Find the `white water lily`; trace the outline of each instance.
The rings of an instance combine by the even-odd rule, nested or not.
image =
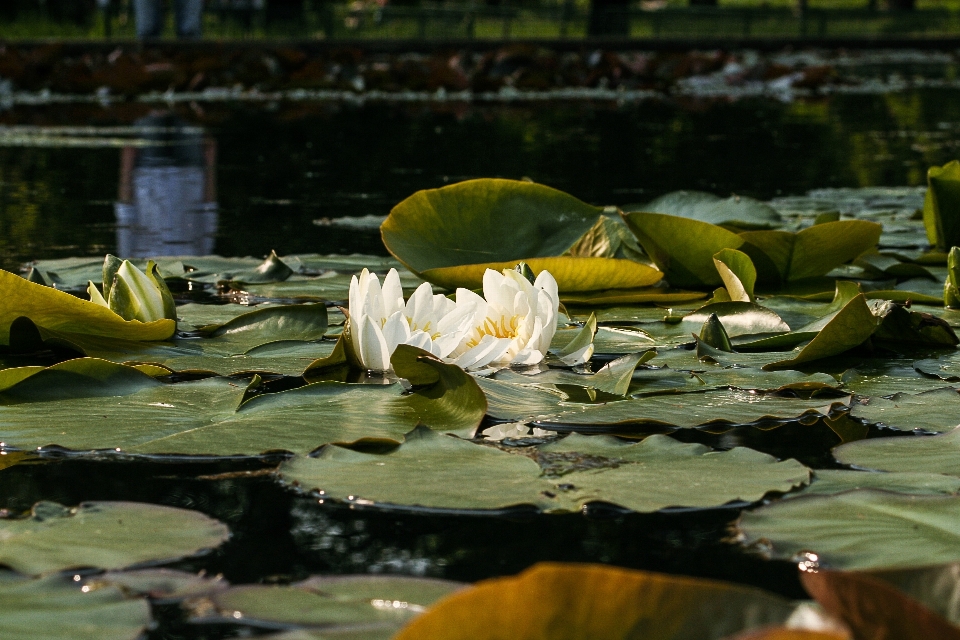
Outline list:
[[[457,289],[456,304],[459,311],[468,311],[473,320],[470,329],[450,356],[452,362],[465,369],[477,369],[490,366],[507,366],[512,364],[533,365],[543,361],[557,328],[559,303],[557,282],[549,272],[543,270],[532,284],[516,270],[506,269],[501,273],[488,269],[483,276],[483,298],[468,289]]]
[[[152,260],[147,263],[146,274],[127,260],[122,261],[109,254],[105,259],[103,271],[103,294],[91,280],[88,284],[88,292],[90,301],[110,309],[126,320],[137,320],[143,322],[151,322],[164,319],[176,320],[176,308],[173,296],[159,272],[157,265]]]
[[[390,358],[398,345],[407,344],[423,349],[444,359],[458,346],[470,328],[472,317],[469,309],[460,308],[452,301],[442,295],[434,294],[429,283],[422,283],[405,304],[398,271],[391,269],[381,284],[377,276],[365,269],[358,275],[351,278],[349,297],[349,339],[352,350],[363,368],[373,371],[389,371],[391,367]]]

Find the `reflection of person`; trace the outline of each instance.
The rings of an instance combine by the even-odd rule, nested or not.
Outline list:
[[[117,225],[117,254],[123,258],[187,255],[205,255],[213,253],[217,224],[218,210],[216,198],[216,142],[196,129],[191,129],[174,114],[154,113],[135,122],[149,144],[141,147],[126,147],[122,150],[118,201],[115,206]]]
[[[136,22],[137,39],[158,38],[163,31],[164,21],[163,0],[133,0]],[[201,34],[201,28],[204,0],[171,0],[175,6],[175,20],[177,36],[181,38],[199,38]]]

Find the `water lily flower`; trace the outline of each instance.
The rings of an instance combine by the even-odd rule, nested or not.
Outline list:
[[[543,361],[557,328],[559,304],[558,284],[548,271],[542,271],[532,283],[517,270],[505,269],[501,272],[487,269],[483,277],[483,297],[466,289],[457,289],[456,304],[459,310],[468,310],[473,320],[469,331],[451,355],[451,361],[465,369],[477,369],[490,366],[507,366],[513,364],[533,365]]]
[[[88,292],[91,302],[107,307],[126,320],[136,320],[147,323],[163,319],[176,320],[176,306],[172,294],[163,279],[156,264],[152,260],[147,263],[146,274],[127,260],[120,261],[116,256],[108,255],[105,259],[103,270],[103,294],[91,280],[88,284]]]
[[[369,371],[387,371],[391,369],[390,358],[399,344],[408,344],[425,350],[444,359],[458,346],[470,328],[472,317],[467,309],[461,308],[443,295],[434,294],[429,283],[422,283],[405,304],[398,272],[394,268],[389,271],[382,284],[377,276],[364,269],[359,276],[352,276],[349,293],[349,317],[346,335],[349,346],[361,366]]]

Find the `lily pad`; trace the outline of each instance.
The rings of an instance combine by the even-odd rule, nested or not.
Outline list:
[[[794,606],[783,598],[753,588],[708,580],[651,573],[598,565],[541,563],[515,577],[489,579],[439,602],[431,610],[408,625],[396,638],[402,640],[429,638],[436,640],[460,639],[491,640],[504,637],[503,630],[518,638],[550,638],[554,640],[623,640],[640,637],[650,640],[720,639],[737,631],[785,622]]]
[[[960,493],[960,478],[947,476],[936,473],[910,472],[883,473],[877,472],[824,469],[815,471],[812,483],[800,492],[791,494],[787,497],[811,495],[830,495],[856,489],[877,489],[914,495],[952,495]]]
[[[716,314],[728,335],[732,338],[748,335],[765,334],[790,331],[790,327],[773,311],[756,303],[739,301],[730,301],[707,304],[683,318],[683,323],[691,332],[698,331],[711,314]]]
[[[914,496],[875,490],[861,489],[830,496],[809,496],[775,502],[743,514],[737,524],[741,543],[751,545],[763,541],[767,555],[788,560],[801,551],[814,552],[827,567],[854,570],[917,567],[960,560],[960,496]]]
[[[290,586],[239,585],[211,595],[209,599],[215,613],[210,612],[206,602],[194,604],[193,622],[208,622],[218,620],[233,622],[239,621],[257,626],[288,628],[292,627],[323,628],[327,633],[350,632],[363,632],[388,638],[405,624],[424,612],[430,604],[467,586],[462,583],[440,580],[400,576],[341,576],[313,578]]]
[[[863,220],[841,220],[812,226],[795,233],[779,231],[747,231],[739,235],[748,243],[744,251],[754,259],[761,279],[775,275],[764,273],[757,259],[756,249],[776,268],[776,274],[782,282],[791,282],[824,275],[836,267],[855,258],[877,244],[883,227],[875,222]]]
[[[283,483],[295,483],[306,490],[317,490],[326,498],[365,504],[392,505],[464,511],[497,510],[519,505],[532,505],[544,510],[564,509],[567,504],[558,498],[554,484],[540,477],[540,467],[528,458],[441,434],[420,427],[406,436],[405,444],[388,454],[368,454],[333,446],[325,447],[318,457],[298,457],[282,464],[279,473]],[[472,482],[477,478],[483,478],[484,482]]]
[[[637,237],[640,244],[658,267],[664,272],[671,285],[681,287],[693,287],[724,284],[713,262],[713,255],[724,249],[738,249],[745,242],[739,235],[718,226],[697,220],[658,213],[636,212],[623,214],[625,222]]]
[[[838,401],[812,400],[781,397],[737,390],[724,389],[693,393],[643,397],[598,405],[564,406],[561,414],[536,422],[539,427],[556,430],[559,426],[576,431],[661,429],[702,427],[722,430],[736,426],[767,420],[781,421],[798,419],[809,414],[827,415]]]
[[[434,284],[451,290],[461,287],[471,289],[481,289],[485,270],[490,269],[498,271],[515,268],[522,260],[537,274],[546,269],[556,279],[559,292],[565,295],[609,290],[630,290],[655,284],[663,278],[663,272],[641,263],[623,259],[597,257],[561,256],[557,257],[533,257],[520,260],[513,260],[427,269],[419,273],[424,279]]]
[[[787,492],[809,482],[810,470],[795,460],[779,462],[772,456],[742,447],[717,453],[704,445],[680,443],[665,435],[653,435],[636,444],[623,444],[609,437],[573,434],[556,443],[539,448],[549,454],[586,455],[619,461],[616,467],[571,472],[563,475],[563,482],[574,487],[568,490],[568,496],[582,505],[594,501],[611,502],[639,512],[652,512],[669,507],[715,507],[731,502],[756,502],[770,492]]]
[[[176,321],[164,319],[146,323],[134,320],[126,321],[109,309],[89,301],[80,299],[67,293],[34,283],[9,272],[0,270],[0,299],[5,300],[0,310],[0,345],[10,345],[10,327],[19,317],[27,317],[38,326],[50,329],[88,335],[112,337],[129,340],[163,340],[169,338],[176,329]]]
[[[128,598],[116,587],[87,588],[65,576],[55,575],[37,579],[31,579],[3,570],[0,574],[0,637],[21,640],[60,640],[67,638],[74,640],[133,640],[139,637],[151,622],[150,607],[145,599]]]
[[[930,167],[927,175],[928,185],[923,208],[923,219],[929,242],[939,251],[946,252],[953,246],[960,245],[960,162],[954,160],[940,167]]]
[[[399,383],[380,385],[321,382],[282,392],[258,395],[241,404],[248,390],[246,386],[224,377],[165,385],[133,368],[97,360],[78,359],[40,371],[0,393],[7,406],[0,406],[0,441],[9,447],[28,449],[55,444],[73,450],[120,449],[128,453],[172,453],[190,455],[253,455],[276,449],[306,453],[328,442],[350,442],[366,438],[402,441],[403,434],[422,423],[471,435],[486,412],[485,396],[470,376],[455,366],[441,363],[417,349],[404,347],[397,352],[423,358],[420,362],[394,364],[397,371],[416,375],[422,383],[408,394]],[[66,375],[60,370],[70,364]],[[48,384],[53,377],[58,384]]]
[[[128,502],[86,502],[72,509],[50,502],[39,502],[27,518],[0,520],[0,537],[4,542],[0,550],[0,562],[22,573],[36,575],[70,568],[87,567],[115,569],[146,562],[163,563],[189,556],[219,545],[229,537],[229,531],[225,525],[198,512],[157,505]]]
[[[624,211],[639,211],[652,212],[694,219],[716,225],[730,226],[745,229],[764,229],[780,226],[782,220],[778,211],[769,205],[748,197],[734,195],[725,199],[709,193],[696,191],[675,191],[659,197],[644,205],[626,205]]]
[[[841,445],[833,450],[833,456],[843,463],[881,471],[937,473],[960,476],[960,429],[955,428],[938,436],[874,438]]]
[[[563,255],[600,219],[602,211],[560,191],[539,184],[501,179],[479,179],[462,182],[437,189],[419,191],[397,205],[380,228],[383,242],[392,254],[415,273],[446,267],[517,261]]]
[[[852,408],[851,415],[864,421],[906,431],[918,429],[934,432],[950,431],[960,423],[960,394],[954,388],[942,388],[913,395],[899,392],[890,398],[871,398],[861,401]]]

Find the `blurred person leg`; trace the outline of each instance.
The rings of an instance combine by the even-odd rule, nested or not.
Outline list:
[[[156,38],[160,36],[163,28],[163,9],[161,0],[134,0],[133,3],[136,22],[137,39],[145,39]]]
[[[177,35],[181,38],[199,38],[202,34],[202,21],[204,0],[175,0],[176,21]]]

